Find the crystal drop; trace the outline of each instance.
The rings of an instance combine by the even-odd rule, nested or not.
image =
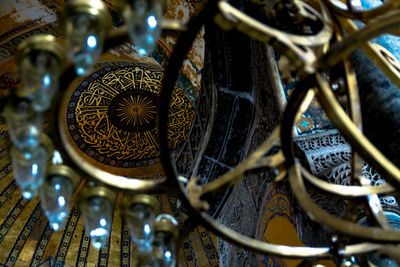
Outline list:
[[[34,111],[31,104],[27,99],[23,98],[12,98],[5,108],[3,114],[6,119],[9,132],[10,138],[12,142],[18,149],[18,150],[28,152],[38,147],[41,141],[42,127],[41,114]]]
[[[69,178],[61,175],[52,175],[54,176],[47,177],[40,191],[41,201],[41,205],[49,221],[49,225],[56,231],[64,226],[65,221],[68,214],[70,210],[71,201],[73,192],[73,185]]]
[[[61,154],[58,150],[54,150],[51,156],[51,163],[54,165],[63,164],[63,158]]]
[[[171,267],[175,266],[176,260],[176,244],[175,237],[173,233],[169,231],[159,231],[156,227],[154,240],[152,246],[153,244],[153,251],[152,253],[157,260],[160,265],[158,266]],[[170,224],[176,227],[178,226],[178,223],[174,217],[168,214],[160,214],[155,221],[156,224],[161,221],[169,221]]]
[[[21,90],[32,102],[33,108],[38,112],[42,112],[48,109],[51,105],[51,101],[55,93],[58,89],[58,80],[60,75],[61,69],[60,63],[55,55],[46,51],[34,50],[22,60],[18,68],[24,84]]]
[[[88,198],[81,203],[81,213],[83,217],[84,225],[87,232],[91,238],[92,245],[97,249],[99,249],[107,244],[111,229],[113,210],[112,204],[110,202],[107,198],[98,196]]]
[[[101,23],[99,22],[100,18],[94,15],[87,13],[79,13],[67,19],[66,27],[67,49],[69,58],[75,65],[75,69],[78,75],[85,75],[91,72],[95,63],[98,59],[100,57],[105,36],[105,30]]]
[[[155,215],[154,211],[151,206],[141,203],[133,203],[125,212],[125,217],[128,229],[131,236],[132,240],[136,245],[138,249],[139,253],[147,253],[151,251],[151,244],[153,240],[154,236],[154,223]]]
[[[137,50],[140,55],[148,55],[152,53],[155,49],[158,40],[161,34],[161,30],[160,23],[163,17],[163,6],[161,2],[157,1],[135,0],[130,3],[130,8],[126,9],[126,11],[122,14],[127,22],[130,38],[134,41]]]
[[[11,157],[14,175],[16,182],[21,188],[23,196],[28,199],[35,197],[38,193],[39,188],[43,183],[44,177],[46,170],[47,157],[47,153],[45,147],[40,146],[28,153],[21,153],[14,147],[11,148]]]
[[[171,267],[175,266],[176,258],[175,253],[176,255],[176,246],[175,239],[172,233],[171,232],[161,231],[157,231],[154,238],[153,245],[153,251],[152,253],[157,260],[159,262],[163,264],[159,266]]]

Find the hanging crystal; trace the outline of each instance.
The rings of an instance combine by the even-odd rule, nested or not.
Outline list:
[[[79,182],[79,177],[72,169],[64,165],[53,165],[48,168],[46,178],[40,191],[41,205],[49,221],[49,225],[56,231],[63,227],[68,214],[70,210],[72,197],[74,190]]]
[[[107,9],[101,0],[72,0],[67,3],[66,12],[65,32],[68,56],[75,65],[75,70],[78,75],[86,75],[91,72],[95,63],[101,55],[106,32],[111,23],[111,19]]]
[[[55,41],[55,37],[51,35],[37,35],[29,38],[22,43],[17,50],[17,58],[18,70],[23,81],[23,86],[18,88],[17,95],[29,98],[32,102],[33,108],[38,112],[46,111],[51,105],[51,101],[58,88],[58,82],[62,69],[62,65],[64,61],[63,50],[61,46]]]
[[[20,151],[27,152],[31,151],[38,147],[41,141],[42,127],[41,114],[34,111],[32,107],[31,103],[28,99],[12,96],[6,106],[3,112],[3,116],[6,118],[7,124],[8,129],[11,141]]]
[[[111,227],[113,215],[113,207],[115,202],[116,196],[114,192],[104,187],[93,187],[86,190],[83,194],[83,198],[80,205],[81,213],[83,217],[84,224],[86,231],[90,236],[92,245],[97,249],[101,248],[107,244],[111,230]]]
[[[14,176],[17,184],[21,188],[23,197],[29,199],[36,196],[40,187],[42,186],[46,170],[47,158],[47,152],[45,148],[40,145],[34,149],[29,152],[21,152],[13,145],[10,152]]]
[[[162,30],[160,25],[162,20],[166,4],[164,0],[129,0],[123,12],[123,16],[127,25],[129,34],[136,46],[137,51],[141,55],[150,55],[155,49]]]
[[[151,255],[146,256],[139,262],[138,266],[144,267],[145,266],[155,266],[170,267],[174,267],[176,263],[176,239],[178,235],[178,223],[174,217],[170,215],[166,214],[160,214],[155,221],[155,235],[153,243],[153,250]]]
[[[64,161],[62,156],[60,152],[61,151],[55,150],[54,149],[51,155],[51,162],[53,165],[62,164],[63,164]]]
[[[156,256],[156,258],[160,259],[164,264],[161,266],[169,266],[173,267],[176,263],[176,239],[178,235],[178,223],[174,217],[168,214],[160,214],[155,221],[155,238],[153,244],[153,252]]]
[[[157,199],[150,195],[138,194],[127,200],[125,204],[124,214],[127,225],[132,241],[135,243],[139,253],[150,253],[152,248],[151,245],[154,238],[154,228],[155,212],[158,206],[158,202]]]

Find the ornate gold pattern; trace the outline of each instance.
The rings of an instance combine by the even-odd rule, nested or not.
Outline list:
[[[121,101],[116,108],[117,114],[116,116],[121,119],[121,121],[133,126],[142,125],[149,122],[155,118],[156,112],[156,107],[151,100],[144,97],[130,95],[129,98],[126,98]]]
[[[162,70],[146,66],[129,66],[120,67],[108,67],[100,70],[83,81],[73,94],[69,102],[69,107],[67,113],[67,124],[74,141],[82,151],[91,157],[107,165],[127,168],[150,165],[158,162],[153,160],[159,156],[158,131],[155,126],[157,114],[158,96],[163,76]],[[194,110],[181,88],[176,87],[171,105],[169,139],[171,148],[175,148],[186,139],[186,131],[190,128],[194,115]]]

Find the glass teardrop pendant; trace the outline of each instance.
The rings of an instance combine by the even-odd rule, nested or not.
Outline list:
[[[36,112],[42,112],[50,108],[52,99],[58,88],[59,78],[62,70],[62,66],[65,59],[63,52],[63,48],[55,41],[55,37],[51,35],[38,35],[30,37],[26,40],[18,47],[17,56],[18,71],[20,74],[24,84],[18,89],[17,94],[20,96],[26,97],[32,101],[32,106]]]
[[[137,50],[140,55],[150,55],[155,50],[157,43],[162,31],[161,26],[161,21],[162,21],[166,3],[161,0],[129,0],[123,13],[123,16],[127,24],[130,37],[135,44]]]
[[[11,158],[13,169],[14,176],[17,184],[21,188],[23,197],[29,199],[38,195],[38,189],[42,186],[46,170],[47,156],[47,152],[45,148],[40,145],[34,149],[29,152],[21,152],[14,146],[11,147]]]
[[[154,223],[156,211],[158,207],[158,202],[156,198],[150,195],[142,194],[138,194],[128,198],[125,204],[124,215],[128,230],[132,240],[135,243],[139,253],[147,253],[151,252],[153,239],[154,239]]]
[[[84,224],[86,231],[90,236],[92,245],[97,249],[100,249],[107,244],[110,235],[113,215],[113,210],[116,197],[115,192],[112,191],[104,187],[94,187],[86,189],[83,194],[81,203],[80,204],[81,213],[83,217]]]
[[[111,24],[111,19],[107,8],[101,0],[73,0],[68,2],[66,10],[67,10],[66,14],[67,18],[65,24],[65,32],[67,43],[66,42],[68,56],[75,66],[76,73],[79,75],[86,75],[91,72],[95,63],[101,55],[104,41],[107,29]]]
[[[65,165],[53,165],[48,168],[46,177],[43,185],[40,191],[41,201],[41,205],[49,221],[49,225],[56,231],[63,227],[71,206],[72,196],[75,188],[79,182],[79,177],[72,169]]]
[[[31,101],[26,98],[16,97],[18,96],[12,96],[9,100],[6,106],[3,111],[3,115],[6,119],[10,138],[14,146],[21,152],[31,152],[37,148],[40,144],[42,136],[43,129],[41,117],[41,114],[34,111]]]

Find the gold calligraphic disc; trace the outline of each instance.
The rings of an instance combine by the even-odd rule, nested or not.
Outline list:
[[[159,96],[164,71],[160,68],[143,64],[135,65],[131,63],[126,65],[108,66],[100,69],[84,79],[70,87],[63,100],[63,107],[60,114],[61,127],[65,129],[65,138],[77,164],[84,162],[113,174],[137,178],[143,176],[149,177],[153,173],[160,173],[158,131],[157,127]],[[177,148],[186,138],[186,133],[191,126],[195,112],[190,102],[180,87],[176,86],[172,98],[169,120],[169,144],[171,149]]]

